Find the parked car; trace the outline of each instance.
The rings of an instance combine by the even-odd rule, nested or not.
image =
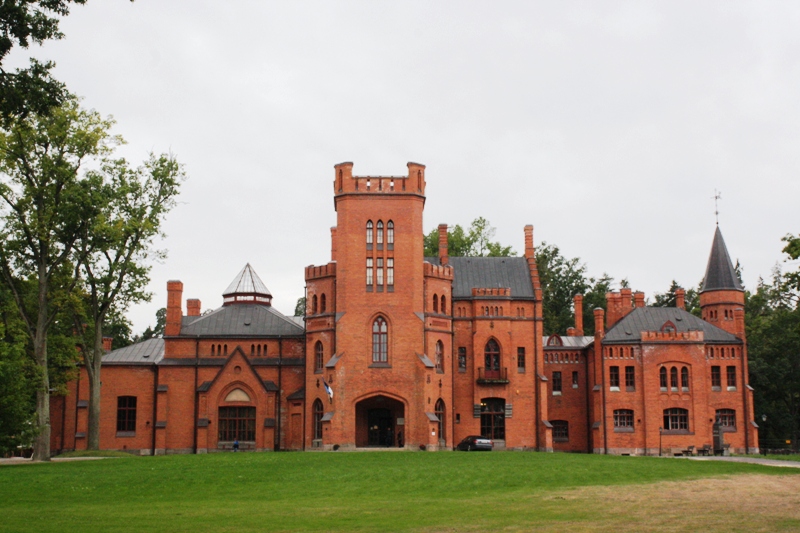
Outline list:
[[[456,449],[462,451],[491,451],[493,448],[493,444],[492,440],[481,436],[468,436],[461,441],[457,446]]]

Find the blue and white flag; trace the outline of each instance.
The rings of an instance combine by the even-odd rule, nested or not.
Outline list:
[[[328,385],[326,381],[323,378],[323,383],[325,390],[328,395],[330,399],[330,402],[332,402],[334,393],[333,392],[332,388]]]

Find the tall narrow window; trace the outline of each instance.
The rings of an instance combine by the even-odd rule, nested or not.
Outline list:
[[[441,398],[437,400],[435,407],[435,414],[438,420],[438,437],[441,442],[446,440],[446,414],[445,403]]]
[[[378,250],[382,249],[382,246],[384,242],[384,225],[382,221],[378,221],[376,227],[376,242],[378,245]]]
[[[460,372],[466,371],[467,365],[467,354],[466,347],[458,347],[458,367]]]
[[[482,398],[480,406],[481,430],[481,435],[487,438],[499,440],[505,439],[505,400],[500,398]]]
[[[389,220],[387,224],[387,230],[386,241],[388,246],[389,244],[389,249],[392,249],[392,247],[394,243],[394,226],[393,221]]]
[[[721,366],[711,366],[711,378],[712,390],[720,390],[721,386]]]
[[[619,366],[611,366],[609,369],[609,379],[610,377],[609,383],[612,390],[619,390],[620,382]]]
[[[312,315],[316,315],[317,314],[318,304],[318,299],[316,295],[312,295]]]
[[[735,390],[737,385],[736,374],[736,366],[727,366],[727,384],[728,390]]]
[[[320,297],[320,313],[325,313],[326,311],[327,304],[326,299],[326,295],[323,293]]]
[[[366,243],[368,248],[366,249],[371,249],[373,242],[373,223],[370,219],[367,223],[366,228]]]
[[[553,394],[561,394],[562,390],[562,376],[560,371],[554,371],[552,374],[552,384]]]
[[[678,389],[678,372],[677,368],[673,366],[670,370],[670,387],[672,391],[677,391]]]
[[[376,281],[378,288],[379,292],[383,290],[384,280],[384,258],[377,258],[376,273]]]
[[[119,396],[118,399],[117,422],[117,432],[135,432],[136,428],[136,418],[137,398],[134,396]]]
[[[445,295],[442,295],[440,299],[440,303],[441,311],[442,314],[446,314],[446,299]]]
[[[317,341],[315,345],[315,371],[321,372],[323,368],[323,364],[324,354],[323,345],[321,341]]]
[[[517,352],[517,362],[518,372],[525,372],[526,366],[526,356],[525,347],[518,347]]]
[[[366,280],[367,290],[372,290],[373,282],[373,258],[367,258],[366,263]]]
[[[373,341],[373,363],[384,363],[388,362],[388,329],[386,320],[382,317],[377,317],[373,323],[372,333]]]
[[[572,387],[574,388],[578,388],[579,375],[578,371],[573,371],[572,374]]]
[[[661,391],[667,391],[668,386],[667,371],[666,367],[661,367],[659,372],[660,378],[660,387]]]
[[[435,367],[438,372],[444,372],[443,359],[443,345],[442,341],[437,341],[435,348]]]
[[[688,368],[684,366],[681,369],[681,387],[683,392],[689,392],[689,373]]]
[[[635,391],[635,370],[634,366],[625,366],[625,375],[626,391]]]
[[[438,313],[438,295],[434,294],[433,297],[433,311],[434,313]]]
[[[316,399],[313,405],[313,440],[321,440],[323,435],[322,426],[322,420],[324,413],[324,409],[322,401],[320,399]]]
[[[394,262],[393,258],[387,258],[386,284],[390,293],[393,289],[394,283]]]
[[[496,340],[490,339],[485,346],[485,367],[484,371],[486,379],[495,379],[500,377],[500,347]]]

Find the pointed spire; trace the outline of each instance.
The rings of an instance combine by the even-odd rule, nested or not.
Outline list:
[[[270,292],[248,262],[223,293],[224,305],[228,305],[234,303],[253,303],[270,304],[272,296]]]
[[[744,291],[730,258],[723,238],[719,227],[717,226],[701,292],[717,290],[731,290]]]

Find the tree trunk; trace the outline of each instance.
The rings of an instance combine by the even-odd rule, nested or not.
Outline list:
[[[102,326],[102,321],[95,323],[95,332],[93,344],[91,351],[84,360],[89,380],[88,432],[87,437],[87,450],[99,450],[100,442],[101,386],[101,381],[100,376],[103,351]]]
[[[34,358],[40,370],[40,383],[37,392],[36,407],[37,435],[34,442],[34,450],[33,459],[37,461],[49,461],[51,453],[50,448],[50,402],[49,377],[47,359],[47,294],[48,282],[45,266],[39,265],[39,282],[37,324],[34,339]]]

